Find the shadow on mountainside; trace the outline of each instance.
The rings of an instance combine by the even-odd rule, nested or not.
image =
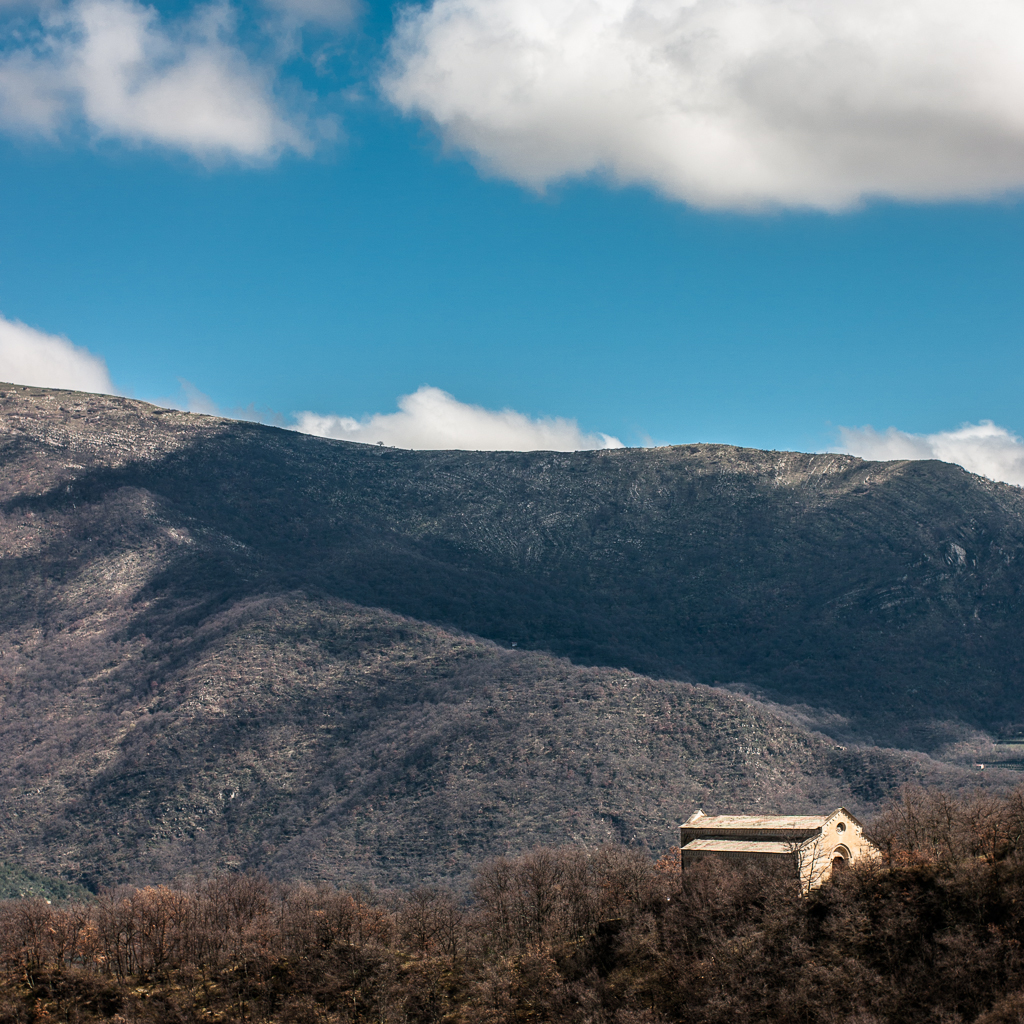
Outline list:
[[[104,516],[130,488],[151,498],[158,516],[189,532],[191,543],[147,582],[150,616],[177,616],[244,595],[300,588],[462,629],[505,644],[552,652],[583,664],[617,666],[653,675],[745,686],[780,702],[813,704],[849,720],[840,736],[931,749],[958,737],[934,725],[949,721],[990,729],[1024,717],[1021,584],[1024,547],[1024,501],[1019,491],[938,463],[871,464],[846,457],[753,452],[716,446],[564,453],[406,452],[325,440],[251,424],[233,424],[196,435],[160,458],[89,468],[39,494],[14,496],[3,505],[5,513],[82,520],[92,508]],[[77,570],[72,527],[70,541],[11,579],[14,594],[35,574]],[[145,614],[133,628],[149,629]]]
[[[393,885],[462,878],[482,858],[542,844],[624,842],[657,852],[672,843],[671,826],[697,804],[725,810],[810,810],[842,803],[864,812],[909,780],[968,785],[981,777],[918,753],[839,745],[806,729],[817,709],[830,709],[829,734],[933,749],[970,729],[1024,721],[1019,692],[1022,495],[939,463],[873,464],[845,457],[752,452],[718,446],[575,453],[399,452],[177,413],[99,396],[0,387],[0,853],[14,861],[96,886],[226,868],[262,868],[278,876]],[[797,724],[727,689],[692,685],[679,679],[755,689],[778,701]],[[990,786],[1010,776],[985,770]]]

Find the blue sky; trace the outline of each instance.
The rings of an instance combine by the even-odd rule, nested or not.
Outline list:
[[[760,447],[819,450],[840,444],[840,427],[874,426],[929,436],[988,419],[1014,434],[1024,433],[1024,208],[1017,199],[1024,167],[1012,136],[993,161],[1009,169],[998,182],[954,163],[963,140],[951,139],[948,178],[931,172],[944,153],[929,141],[927,173],[905,173],[906,151],[852,185],[844,162],[781,180],[775,172],[718,186],[728,175],[719,169],[697,181],[682,155],[635,157],[647,143],[623,135],[564,143],[585,114],[556,109],[554,128],[514,125],[463,100],[458,117],[444,121],[454,100],[414,81],[408,56],[397,88],[377,84],[393,28],[389,4],[299,28],[268,30],[254,7],[222,35],[256,68],[273,68],[276,110],[306,135],[297,143],[278,126],[249,153],[157,135],[147,122],[67,109],[46,130],[8,124],[0,143],[0,175],[6,200],[0,219],[0,315],[44,334],[61,336],[104,360],[115,388],[148,400],[181,397],[179,380],[188,381],[221,410],[251,410],[288,421],[301,411],[358,419],[394,411],[396,400],[427,384],[486,409],[576,419],[582,431],[612,434],[627,444],[717,441]],[[17,53],[35,9],[16,8],[8,23],[8,54]],[[449,59],[421,22],[415,55]],[[175,24],[166,9],[151,28]],[[953,72],[972,75],[967,59]]]

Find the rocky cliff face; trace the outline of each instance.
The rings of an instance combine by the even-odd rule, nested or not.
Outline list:
[[[670,827],[693,802],[735,810],[843,802],[862,810],[905,779],[958,775],[921,754],[848,748],[801,731],[760,705],[705,682],[752,689],[841,737],[930,749],[972,728],[1004,729],[1024,720],[1019,649],[1024,522],[1021,492],[937,463],[873,464],[842,456],[760,452],[713,446],[575,453],[406,452],[321,440],[278,429],[160,410],[130,400],[0,385],[0,752],[4,807],[0,855],[95,883],[226,864],[269,867],[280,874],[407,883],[464,873],[473,859],[539,842],[624,840],[658,847],[671,842]]]

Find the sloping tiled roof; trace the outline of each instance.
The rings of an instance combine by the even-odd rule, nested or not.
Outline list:
[[[735,840],[714,839],[695,839],[683,847],[683,853],[751,853],[774,854],[790,854],[794,852],[794,844],[776,841]]]
[[[831,816],[833,812],[826,815],[781,816],[765,815],[694,815],[684,823],[683,827],[702,829],[763,829],[786,830],[803,830],[820,828]]]

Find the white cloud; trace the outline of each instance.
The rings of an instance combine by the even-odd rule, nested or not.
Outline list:
[[[935,459],[959,465],[971,472],[1011,484],[1024,485],[1024,439],[988,420],[975,424],[968,424],[956,430],[926,435],[910,434],[891,428],[882,433],[870,427],[858,428],[840,428],[842,451],[870,460]]]
[[[116,392],[103,359],[59,336],[49,335],[16,321],[9,321],[0,316],[0,381],[18,384],[111,394]]]
[[[186,22],[163,23],[155,9],[132,0],[76,0],[43,13],[36,32],[0,56],[0,127],[55,137],[82,117],[94,137],[175,147],[203,159],[231,157],[247,160],[266,160],[287,149],[308,152],[312,144],[301,114],[285,111],[274,95],[274,68],[250,60],[234,40],[231,9],[221,2],[195,8]]]
[[[353,21],[358,9],[357,0],[264,0],[264,4],[283,18],[288,23],[299,25],[311,24],[338,30],[346,27]]]
[[[568,451],[625,447],[618,439],[605,434],[589,434],[582,431],[574,420],[554,417],[535,419],[510,409],[495,411],[457,401],[453,396],[435,387],[423,386],[414,393],[399,398],[397,413],[371,415],[360,420],[332,415],[322,416],[308,411],[298,414],[296,427],[299,431],[319,436],[412,449],[440,450],[451,449],[513,451],[547,450]]]
[[[178,378],[179,388],[178,395],[154,398],[149,400],[155,405],[160,407],[195,413],[217,416],[225,415],[212,397],[202,391],[191,382],[183,378]]]
[[[660,0],[435,0],[429,7],[407,6],[393,38],[382,90],[401,110],[433,119],[448,144],[469,152],[485,170],[538,189],[564,178],[600,173],[619,183],[641,183],[698,206],[739,209],[778,205],[841,209],[873,195],[911,201],[985,197],[1024,187],[1024,4],[1019,0]]]

